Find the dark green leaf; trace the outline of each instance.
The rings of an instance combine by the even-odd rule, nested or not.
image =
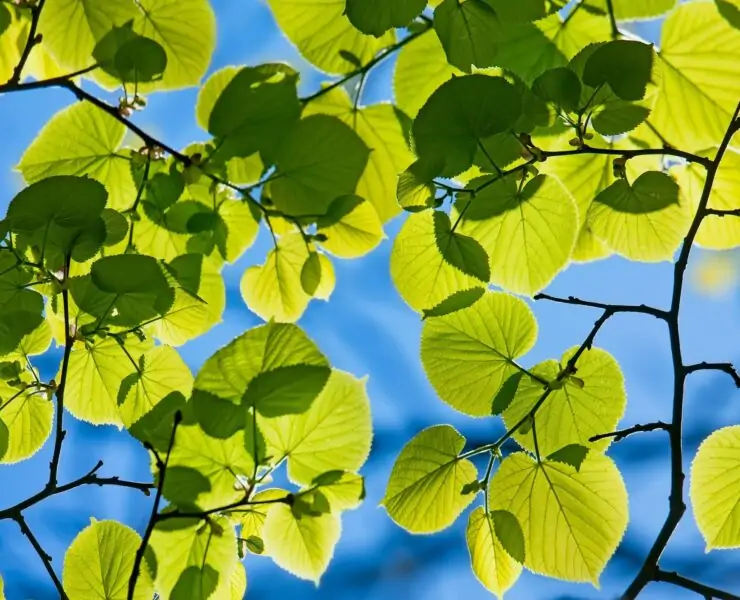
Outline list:
[[[250,536],[245,540],[245,544],[248,550],[254,554],[259,555],[264,554],[264,541],[260,537],[254,536]]]
[[[585,459],[589,451],[588,447],[578,444],[570,444],[554,452],[547,457],[546,459],[567,464],[573,467],[578,471],[581,465]]]
[[[579,104],[581,93],[581,84],[577,75],[570,69],[566,67],[559,67],[545,72],[536,78],[532,86],[532,90],[537,96],[561,109],[570,112],[577,110]]]
[[[142,417],[127,429],[130,434],[143,443],[149,443],[156,450],[166,453],[174,424],[174,418],[176,411],[184,409],[186,398],[179,392],[171,392],[166,396]]]
[[[583,82],[592,87],[608,84],[616,95],[624,100],[636,101],[641,99],[645,96],[647,85],[650,81],[653,62],[653,49],[651,45],[640,42],[628,40],[615,40],[602,45],[595,49],[586,62],[583,74]]]
[[[519,384],[523,376],[523,372],[519,371],[510,376],[503,384],[494,398],[492,404],[492,415],[499,415],[510,405],[518,389]]]
[[[346,15],[353,26],[363,33],[379,37],[389,29],[405,27],[424,10],[427,0],[347,0],[346,7]]]
[[[104,242],[104,246],[111,246],[116,244],[125,239],[128,233],[129,224],[127,219],[119,212],[109,208],[105,208],[102,212],[101,216],[105,225],[106,235]]]
[[[144,83],[161,79],[167,66],[168,61],[166,51],[157,41],[141,36],[136,36],[121,45],[116,52],[113,61],[114,68],[122,82]]]
[[[486,0],[487,3],[492,6],[500,20],[510,22],[524,22],[535,21],[545,17],[549,12],[546,0]]]
[[[307,295],[313,296],[321,282],[321,263],[318,253],[314,252],[310,252],[308,257],[302,268],[300,275],[300,279],[302,288]]]
[[[437,210],[434,214],[435,235],[438,247],[445,261],[465,273],[485,282],[490,280],[490,272],[489,257],[479,242],[472,238],[452,231],[450,220],[447,214]]]
[[[257,375],[249,384],[244,396],[247,406],[255,406],[260,414],[266,417],[275,417],[287,414],[303,413],[307,410],[320,391],[324,388],[329,376],[328,369],[322,366],[301,364],[280,367]]]
[[[440,41],[445,51],[449,63],[465,72],[470,73],[473,67],[483,68],[495,65],[498,46],[497,41],[499,37],[499,23],[495,13],[487,3],[482,0],[467,0],[463,2],[456,0],[444,0],[436,9],[434,15],[434,26]]]
[[[116,255],[102,258],[94,263],[91,270],[92,281],[101,291],[116,294],[128,294],[166,291],[171,289],[161,267],[157,260],[149,256],[129,254],[127,255]]]
[[[592,120],[592,124],[595,131],[605,136],[613,136],[622,134],[630,131],[646,120],[650,114],[650,110],[643,106],[623,101],[615,101],[606,103],[603,109],[596,113]]]
[[[471,306],[485,294],[485,288],[481,287],[477,287],[469,289],[457,291],[432,308],[423,310],[423,319],[443,316]]]
[[[508,511],[504,510],[496,510],[491,512],[491,517],[493,521],[495,534],[508,554],[515,560],[523,565],[525,558],[525,541],[523,531],[519,522],[515,515]]]
[[[719,12],[726,21],[736,28],[740,30],[740,7],[737,3],[727,0],[715,0]]]

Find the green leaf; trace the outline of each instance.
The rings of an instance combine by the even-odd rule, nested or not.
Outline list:
[[[333,510],[349,510],[357,508],[365,498],[365,489],[364,478],[358,474],[345,472],[340,470],[333,470],[322,474],[315,478],[312,483],[327,499]]]
[[[576,111],[579,105],[581,93],[581,83],[577,75],[570,69],[566,67],[558,67],[546,71],[537,77],[532,84],[532,90],[536,95],[544,100],[553,104],[560,110],[568,112]]]
[[[740,506],[737,499],[740,492],[737,474],[740,463],[740,426],[730,426],[716,430],[702,442],[691,466],[690,497],[697,525],[706,543],[706,550],[740,547],[740,529],[738,525],[738,517]]]
[[[730,148],[726,153],[716,173],[707,207],[719,210],[732,210],[737,208],[737,198],[740,191],[740,154]],[[703,247],[718,250],[735,248],[740,245],[740,219],[710,215],[704,218],[695,239],[695,243]],[[682,200],[687,200],[689,204],[689,212],[693,215],[697,209],[705,183],[706,172],[701,166],[694,164],[673,166],[670,174],[675,175],[682,192]]]
[[[326,114],[334,116],[353,129],[371,151],[364,171],[357,185],[356,194],[370,202],[375,208],[382,222],[386,222],[399,212],[393,184],[397,176],[413,159],[408,142],[409,119],[391,104],[381,103],[358,108],[351,100],[347,92],[342,88],[337,88],[306,105],[303,113],[304,117],[313,114]]]
[[[135,555],[141,542],[141,537],[133,530],[117,521],[109,520],[98,521],[91,519],[92,523],[77,535],[65,553],[63,575],[63,586],[70,600],[85,600],[96,597],[112,600],[126,600],[134,563]],[[154,595],[154,585],[148,570],[144,564],[138,575],[133,600],[148,600]]]
[[[75,343],[70,355],[65,392],[65,408],[77,418],[98,425],[109,424],[123,426],[118,405],[118,395],[122,382],[135,373],[140,358],[149,346],[130,336],[125,339],[125,349],[111,336],[92,343]]]
[[[308,258],[302,268],[300,275],[301,286],[306,294],[312,297],[320,285],[321,279],[321,261],[318,253],[314,252],[310,252]]]
[[[470,183],[472,187],[489,184],[468,201],[470,206],[460,208],[463,213],[460,231],[478,241],[490,257],[491,282],[513,292],[531,295],[545,288],[567,264],[573,250],[579,228],[577,206],[568,192],[557,179],[543,175],[538,175],[521,186],[517,176],[477,179]]]
[[[347,125],[337,118],[326,115],[311,115],[298,122],[284,137],[275,152],[276,173],[273,180],[266,185],[265,193],[279,210],[293,216],[324,214],[333,199],[341,195],[355,193],[369,158],[369,149],[356,133]]]
[[[334,200],[329,207],[325,215],[317,220],[317,233],[325,235],[327,239],[321,243],[322,247],[336,256],[343,258],[357,258],[370,252],[377,247],[384,237],[383,229],[377,213],[371,204],[359,196],[351,195],[344,195]]]
[[[497,41],[499,37],[499,23],[496,14],[489,4],[482,0],[444,0],[434,11],[434,27],[447,56],[448,62],[463,71],[469,73],[473,67],[483,68],[495,65],[498,47]]]
[[[226,301],[226,293],[223,278],[216,267],[202,255],[194,254],[186,254],[175,259],[169,266],[178,278],[187,278],[193,283],[189,289],[176,289],[173,304],[163,316],[152,325],[155,336],[163,343],[178,346],[205,333],[221,321]]]
[[[176,391],[168,394],[157,403],[154,407],[135,422],[127,427],[130,434],[143,443],[149,443],[156,451],[166,453],[169,447],[169,443],[174,425],[176,412],[185,410],[186,398],[181,392]]]
[[[363,465],[369,454],[372,437],[372,425],[369,401],[366,392],[366,379],[357,379],[344,371],[333,370],[325,386],[307,410],[301,414],[259,420],[259,427],[266,441],[268,454],[277,458],[288,457],[288,473],[292,481],[308,485],[316,477],[328,471],[356,471]],[[291,385],[286,381],[283,386]]]
[[[128,209],[133,202],[136,193],[128,161],[123,154],[118,153],[126,131],[126,127],[104,112],[88,103],[78,103],[63,109],[51,118],[24,153],[17,167],[28,184],[56,175],[88,175],[106,186],[109,194],[109,207],[118,210]]]
[[[477,470],[470,461],[458,457],[465,444],[465,438],[449,425],[439,425],[424,430],[404,446],[394,465],[384,498],[382,502],[391,518],[400,526],[413,533],[432,533],[449,527],[459,515],[474,499],[475,495],[462,493],[463,485],[477,479]]]
[[[0,7],[0,35],[2,35],[10,26],[13,20],[10,12],[6,6],[2,5]]]
[[[597,195],[589,210],[587,218],[591,231],[614,251],[632,260],[654,262],[671,259],[684,238],[692,219],[689,204],[680,198],[678,185],[668,174],[655,171],[649,171],[642,174],[631,184],[620,178]],[[649,236],[644,231],[652,232]]]
[[[347,0],[329,0],[318,5],[312,0],[267,0],[280,29],[297,48],[304,58],[320,70],[330,74],[346,74],[355,70],[358,62],[363,65],[368,62],[383,48],[393,43],[395,36],[393,32],[389,32],[378,38],[362,34],[351,23],[345,14]],[[355,61],[346,59],[347,55],[355,57]]]
[[[207,70],[215,44],[215,18],[208,0],[142,0],[136,3],[118,1],[92,6],[88,0],[51,0],[41,15],[40,30],[46,32],[43,42],[59,62],[71,71],[91,66],[94,49],[115,27],[128,29],[139,35],[153,40],[165,50],[168,60],[162,79],[151,84],[139,85],[139,91],[175,89],[196,85]],[[111,89],[117,84],[116,79],[98,69],[90,75],[99,83]],[[75,31],[74,37],[66,34],[70,31]]]
[[[614,11],[617,19],[626,21],[647,19],[656,17],[671,10],[676,4],[676,0],[614,0]],[[593,4],[597,6],[605,6],[604,0],[589,0],[588,4]]]
[[[411,212],[418,212],[436,206],[436,186],[433,179],[442,171],[444,165],[442,161],[419,159],[410,165],[399,177],[396,192],[398,202],[404,210]]]
[[[610,458],[597,453],[590,453],[583,462],[579,471],[566,464],[545,460],[541,464],[525,453],[517,453],[507,456],[492,479],[490,496],[492,510],[507,510],[515,516],[522,528],[527,551],[524,564],[530,570],[563,580],[590,582],[597,586],[601,572],[616,549],[626,529],[628,518],[627,493],[621,475]]]
[[[136,371],[122,380],[117,399],[122,421],[128,428],[156,407],[158,403],[172,392],[178,392],[187,397],[191,395],[193,379],[189,369],[177,352],[169,346],[160,345],[146,351],[138,360],[139,365]]]
[[[576,365],[577,377],[583,382],[582,386],[566,377],[561,387],[552,391],[536,413],[535,422],[540,452],[546,456],[570,444],[579,444],[598,451],[604,451],[610,443],[610,438],[591,443],[589,437],[614,430],[624,413],[627,401],[623,374],[616,360],[605,350],[595,347],[582,353]],[[507,427],[513,426],[529,413],[545,391],[544,383],[525,376],[520,383],[514,399],[504,413],[504,420]],[[555,381],[561,369],[565,367],[578,349],[574,347],[564,353],[559,363],[553,360],[546,361],[533,368],[532,372],[543,380],[549,382]],[[532,433],[517,432],[514,437],[519,444],[532,452],[535,448]]]
[[[56,175],[36,182],[23,190],[11,201],[7,211],[6,222],[11,232],[19,234],[23,244],[36,247],[48,268],[55,271],[63,267],[69,254],[76,261],[83,262],[93,257],[104,243],[106,236],[105,223],[101,216],[107,200],[107,192],[103,185],[93,179],[68,175]]]
[[[459,70],[449,64],[444,50],[437,36],[426,34],[406,45],[399,51],[394,73],[393,86],[397,106],[411,117],[415,117],[432,93],[453,76],[461,74]]]
[[[525,22],[538,20],[548,15],[553,10],[547,5],[552,3],[545,0],[523,0],[516,2],[511,2],[507,0],[486,0],[489,5],[493,7],[499,19],[506,22]]]
[[[653,51],[651,45],[631,40],[614,40],[601,45],[591,54],[586,62],[583,77],[585,83],[594,88],[608,84],[615,94],[624,100],[635,101],[642,99],[645,95],[651,76],[653,60]]]
[[[410,215],[395,239],[391,255],[391,275],[396,288],[405,301],[417,311],[434,307],[456,292],[478,286],[488,281],[490,275],[486,253],[475,240],[453,231],[449,217],[443,212],[435,211]]]
[[[504,510],[496,510],[491,513],[491,517],[493,521],[496,536],[500,541],[506,553],[518,563],[522,564],[525,560],[525,542],[523,532],[516,516],[509,512]]]
[[[172,519],[161,521],[155,525],[149,545],[156,566],[155,573],[156,588],[162,598],[173,600],[207,600],[214,598],[228,597],[231,575],[237,565],[236,540],[233,527],[222,517],[212,517],[206,521],[191,519]]]
[[[513,361],[528,352],[534,345],[537,335],[537,324],[531,310],[522,300],[508,294],[499,292],[490,292],[470,307],[442,317],[426,321],[422,331],[421,352],[422,363],[429,379],[441,399],[463,413],[481,417],[490,415],[492,402],[510,376],[520,370]]]
[[[485,288],[481,287],[469,288],[471,289],[457,291],[446,298],[432,308],[423,310],[423,319],[444,316],[469,307],[479,300],[485,293]]]
[[[206,361],[199,371],[194,384],[195,389],[235,406],[255,406],[260,415],[271,418],[288,414],[303,413],[311,407],[327,383],[330,373],[328,361],[313,342],[296,325],[269,323],[246,332],[218,351]],[[202,425],[212,408],[209,403],[204,404],[202,413],[196,401],[196,413]],[[237,428],[243,428],[243,421],[235,424]],[[240,414],[247,414],[244,408]]]
[[[363,33],[379,37],[390,29],[405,27],[423,11],[427,4],[426,0],[346,0],[346,14],[351,24]]]
[[[20,393],[16,392],[11,395],[6,393],[0,402],[0,419],[7,429],[8,441],[6,450],[0,459],[1,464],[13,464],[29,458],[41,449],[51,433],[54,407],[45,391],[34,391],[30,389]]]
[[[418,157],[444,161],[444,168],[441,175],[448,176],[457,175],[472,165],[482,139],[507,130],[519,119],[522,112],[522,97],[518,90],[503,78],[475,74],[455,78],[441,85],[432,95],[420,111],[413,125],[413,133]]]
[[[283,504],[278,504],[271,507],[267,515],[264,526],[264,536],[265,548],[276,564],[297,577],[313,581],[318,584],[333,555],[335,546],[339,539],[341,527],[339,517],[334,514],[323,514],[319,516],[303,515],[299,518],[295,516],[291,508]]]
[[[303,235],[291,233],[280,238],[277,245],[268,255],[264,265],[250,267],[245,271],[240,284],[241,295],[250,310],[265,320],[273,319],[279,322],[296,322],[306,310],[311,297],[305,292],[301,283],[302,268],[310,256]]]
[[[239,432],[225,439],[219,439],[209,436],[197,425],[181,424],[176,431],[175,444],[170,455],[164,487],[164,496],[174,503],[186,506],[197,506],[201,511],[228,505],[244,497],[245,492],[237,477],[253,477],[255,462],[253,457],[245,446],[243,433]]]
[[[499,598],[503,598],[505,592],[513,586],[521,573],[522,567],[505,550],[494,528],[494,520],[491,515],[487,515],[483,507],[478,507],[470,513],[466,533],[466,538],[473,572],[484,587]]]
[[[113,63],[117,77],[123,82],[128,82],[137,84],[151,82],[161,79],[166,69],[168,60],[166,52],[158,42],[142,36],[135,36],[120,46],[116,51]]]
[[[647,119],[651,111],[646,107],[626,102],[614,102],[612,101],[595,111],[592,123],[595,131],[605,136],[613,136],[622,134],[632,130]]]
[[[228,67],[211,76],[199,93],[197,109],[198,120],[216,138],[219,145],[218,155],[247,157],[257,151],[271,153],[275,148],[278,139],[299,119],[300,111],[296,88],[299,74],[289,66],[281,64],[267,64],[254,67],[246,67],[239,69]]]
[[[276,488],[269,488],[259,492],[252,497],[253,503],[245,506],[243,512],[238,513],[241,528],[240,537],[245,538],[254,538],[263,540],[264,536],[264,524],[269,511],[277,502],[290,496],[290,494],[284,490]],[[262,555],[269,556],[267,550],[263,547]]]
[[[569,444],[550,454],[547,459],[552,461],[559,462],[572,466],[578,472],[589,451],[589,448],[579,444]]]
[[[736,0],[715,0],[718,9],[721,15],[735,28],[740,29],[740,7],[738,5]]]
[[[517,393],[521,381],[524,375],[524,371],[518,371],[507,378],[504,382],[493,400],[491,408],[491,414],[495,416],[501,414],[507,409],[514,399]]]
[[[660,92],[655,102],[649,122],[674,147],[689,151],[701,150],[718,145],[726,130],[740,94],[740,63],[734,59],[740,52],[740,32],[724,20],[713,2],[683,3],[666,18],[662,30],[660,48]],[[720,76],[707,77],[719,64],[723,65]]]

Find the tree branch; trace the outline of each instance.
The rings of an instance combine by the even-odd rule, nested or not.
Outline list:
[[[55,572],[51,563],[51,557],[45,552],[29,527],[22,514],[18,514],[13,518],[18,524],[22,532],[29,540],[31,544],[42,561],[46,570],[51,578],[62,600],[68,600],[68,596],[64,590],[61,582]]]
[[[643,425],[636,425],[626,429],[596,435],[589,438],[589,442],[595,442],[602,439],[612,438],[615,443],[620,441],[629,436],[635,433],[644,432],[649,432],[657,430],[661,430],[670,431],[670,425],[660,421],[655,422]]]
[[[613,0],[606,0],[607,10],[610,24],[611,32],[611,40],[618,40],[621,36],[616,19],[615,11],[613,4]]]
[[[140,572],[145,552],[157,521],[157,517],[162,496],[166,472],[169,459],[175,442],[176,432],[179,425],[182,420],[182,414],[179,410],[174,413],[173,425],[166,456],[163,462],[157,456],[157,463],[159,474],[156,490],[156,493],[149,520],[141,542],[136,552],[132,572],[129,581],[127,600],[134,600],[136,585]]]
[[[23,71],[34,47],[40,43],[42,39],[41,34],[37,34],[38,26],[43,8],[46,0],[39,0],[38,5],[30,7],[31,13],[31,22],[28,36],[24,47],[21,54],[20,59],[14,70],[12,75],[7,84],[11,85],[20,83]]]
[[[701,363],[685,366],[685,372],[687,375],[698,371],[707,370],[712,370],[724,372],[732,378],[737,388],[740,388],[740,375],[731,363],[713,363],[701,362]]]
[[[701,595],[710,600],[740,600],[740,596],[735,595],[697,582],[682,576],[675,572],[670,572],[659,569],[656,570],[655,577],[656,581],[668,583],[693,591]]]
[[[721,162],[733,136],[740,128],[740,102],[734,112],[717,153],[707,170],[707,176],[696,212],[683,243],[680,253],[675,265],[671,305],[667,321],[668,326],[674,375],[672,414],[669,433],[671,456],[671,484],[669,500],[669,510],[664,523],[640,570],[623,595],[621,600],[634,600],[646,585],[655,580],[660,571],[658,564],[661,556],[686,510],[684,495],[683,451],[682,446],[684,391],[686,375],[686,368],[683,363],[679,324],[679,316],[685,273],[694,241],[706,212],[714,183]]]
[[[668,312],[646,305],[631,305],[609,304],[582,300],[573,296],[562,298],[543,293],[539,293],[534,296],[534,300],[547,300],[552,302],[596,308],[603,310],[609,310],[614,313],[638,313],[650,315],[662,320],[666,320],[668,316]]]
[[[724,210],[709,208],[704,209],[704,216],[717,216],[721,218],[726,217],[740,217],[740,209]]]
[[[629,159],[641,156],[655,155],[664,156],[674,156],[703,166],[707,169],[711,167],[712,163],[710,159],[688,152],[672,148],[653,148],[624,150],[607,148],[597,148],[587,145],[582,146],[582,147],[570,150],[546,151],[541,151],[544,158],[563,156],[569,156],[587,154],[620,156]]]

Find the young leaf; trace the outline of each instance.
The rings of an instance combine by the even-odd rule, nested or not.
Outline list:
[[[475,74],[452,79],[441,85],[432,95],[420,111],[413,125],[413,135],[419,157],[444,162],[444,168],[440,175],[449,176],[458,175],[472,165],[482,139],[506,131],[517,121],[522,113],[522,98],[520,92],[504,78]]]
[[[341,525],[338,515],[332,514],[323,514],[319,516],[303,515],[298,519],[289,505],[277,504],[269,510],[263,527],[265,548],[276,564],[299,578],[313,581],[318,584],[332,557],[340,535]]]
[[[346,14],[352,25],[365,34],[372,35],[379,37],[387,31],[394,28],[405,27],[423,11],[426,5],[426,0],[346,0]]]
[[[259,492],[252,497],[254,503],[246,505],[243,512],[238,512],[239,522],[241,526],[240,537],[246,539],[253,538],[261,540],[263,545],[262,552],[262,556],[269,556],[269,554],[264,546],[264,524],[268,513],[271,508],[282,500],[290,496],[289,492],[278,488],[268,488]]]
[[[740,426],[729,426],[715,431],[703,441],[692,463],[690,489],[691,502],[698,527],[705,539],[707,551],[719,548],[740,548],[740,528],[737,523],[740,513],[740,505],[737,501],[740,485],[737,474],[740,463]]]
[[[312,485],[317,487],[326,498],[331,506],[332,510],[349,510],[357,508],[365,497],[365,483],[363,477],[354,473],[350,473],[342,471],[334,470],[322,474],[315,478]]]
[[[655,171],[649,171],[644,173],[631,184],[620,178],[597,195],[589,210],[587,220],[592,232],[616,252],[632,260],[652,262],[671,260],[688,230],[692,217],[688,203],[680,198],[678,185],[669,175]],[[644,231],[652,231],[651,236],[645,236]]]
[[[259,420],[259,426],[266,440],[269,455],[288,458],[288,474],[293,481],[308,485],[316,477],[331,470],[356,471],[363,465],[369,454],[372,436],[372,427],[369,401],[365,391],[366,381],[357,379],[342,371],[334,370],[324,388],[307,411],[301,414]]]
[[[441,173],[444,163],[440,161],[419,159],[410,165],[404,172],[399,175],[396,192],[398,202],[403,209],[409,212],[419,212],[436,206],[436,186],[433,181],[437,174]]]
[[[486,513],[483,507],[478,507],[470,513],[466,533],[466,537],[472,569],[478,580],[491,592],[501,599],[506,591],[513,586],[521,573],[522,566],[507,553],[500,540],[494,527],[494,518]]]
[[[475,287],[466,290],[462,290],[455,292],[435,306],[429,309],[423,309],[423,319],[444,316],[450,314],[471,306],[485,295],[485,287]]]
[[[577,206],[567,190],[554,178],[543,175],[538,175],[522,186],[518,184],[514,175],[499,179],[479,192],[470,202],[462,217],[460,231],[478,241],[490,256],[491,282],[515,293],[532,295],[547,286],[567,264],[574,246],[579,226]],[[487,179],[477,179],[470,183],[474,187],[491,181]]]
[[[493,8],[483,0],[444,0],[434,11],[434,27],[447,56],[448,63],[469,74],[473,67],[483,68],[494,66],[496,62],[499,22]]]
[[[432,533],[449,527],[459,515],[474,499],[475,494],[462,494],[464,485],[477,479],[477,470],[470,461],[458,457],[465,444],[465,438],[449,425],[438,425],[424,430],[404,446],[394,465],[384,498],[382,502],[391,518],[400,526],[413,533]]]
[[[11,394],[4,392],[3,397],[0,401],[0,419],[7,430],[7,448],[0,458],[0,464],[13,464],[29,458],[41,449],[51,433],[54,410],[54,406],[46,396],[46,391],[36,392],[32,390],[27,390],[19,394],[15,392]]]
[[[491,415],[491,403],[509,377],[518,371],[512,362],[527,353],[534,345],[537,335],[537,324],[531,310],[523,301],[511,295],[499,292],[488,292],[484,297],[470,307],[445,316],[426,321],[422,332],[421,351],[422,364],[428,377],[441,399],[463,413],[479,417]]]
[[[583,462],[579,471],[568,465],[550,461],[538,462],[525,453],[510,454],[502,463],[491,482],[491,506],[493,510],[506,510],[512,513],[521,525],[527,550],[524,563],[527,568],[540,573],[568,581],[583,581],[598,585],[600,574],[621,540],[627,525],[628,518],[627,493],[621,475],[612,461],[604,455],[591,452]]]
[[[116,521],[111,520],[97,521],[92,519],[92,523],[77,535],[67,550],[64,558],[63,579],[64,589],[70,600],[86,600],[90,598],[97,597],[113,600],[126,600],[136,552],[141,542],[141,537],[132,529]],[[142,565],[137,581],[133,600],[149,600],[154,593],[154,584],[146,565]]]

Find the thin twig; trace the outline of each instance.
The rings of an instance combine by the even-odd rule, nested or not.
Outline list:
[[[611,33],[611,40],[617,40],[621,37],[616,18],[615,12],[613,4],[613,0],[606,0],[607,10],[610,23]]]
[[[737,388],[740,388],[740,375],[731,363],[715,363],[701,362],[701,363],[685,366],[685,372],[687,375],[698,371],[707,370],[711,370],[723,372],[730,376],[733,380]]]
[[[603,439],[612,438],[615,443],[620,441],[629,436],[635,433],[645,432],[649,432],[657,430],[661,430],[670,431],[670,425],[661,421],[655,422],[643,425],[636,425],[626,429],[595,435],[589,438],[589,442],[595,442]]]
[[[135,555],[133,569],[129,581],[127,600],[134,600],[136,585],[140,573],[145,552],[157,521],[158,512],[163,493],[164,484],[168,462],[175,442],[176,434],[177,429],[182,419],[182,414],[179,410],[175,412],[172,430],[166,455],[163,462],[157,456],[158,475],[158,479],[155,497],[151,512],[144,535]]]
[[[31,52],[35,46],[41,43],[41,34],[37,34],[38,26],[43,8],[46,0],[39,0],[38,5],[30,7],[31,13],[31,22],[28,36],[19,61],[15,67],[12,75],[7,85],[11,85],[20,83],[23,72]]]
[[[534,296],[534,300],[547,300],[553,302],[601,309],[602,310],[609,310],[615,313],[638,313],[650,315],[662,320],[667,319],[668,312],[644,304],[638,305],[632,305],[610,304],[583,300],[573,296],[562,298],[543,293],[539,293]]]
[[[675,572],[668,572],[658,568],[655,574],[655,581],[668,583],[690,590],[699,594],[710,600],[740,600],[740,596],[715,588],[700,583],[682,576]]]
[[[51,557],[45,552],[37,539],[31,530],[22,514],[18,514],[13,518],[18,524],[22,532],[29,540],[34,549],[43,562],[45,568],[53,582],[62,600],[68,600],[68,597],[51,563]]]

